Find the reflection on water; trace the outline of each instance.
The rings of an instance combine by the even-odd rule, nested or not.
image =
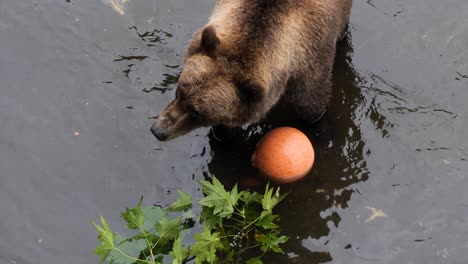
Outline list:
[[[248,161],[260,137],[272,128],[283,125],[298,126],[313,142],[317,157],[314,169],[300,182],[280,187],[290,195],[280,206],[281,226],[291,238],[285,248],[287,256],[269,255],[264,263],[316,263],[353,264],[436,263],[465,264],[468,245],[467,189],[468,153],[468,95],[467,9],[463,9],[466,0],[447,0],[443,5],[437,0],[387,1],[354,1],[350,30],[353,37],[339,44],[334,73],[334,95],[326,116],[313,125],[297,124],[280,105],[263,123],[232,131],[221,128],[201,129],[170,142],[156,142],[149,130],[154,117],[172,100],[178,77],[182,68],[184,51],[194,32],[205,22],[216,0],[163,0],[113,1],[119,8],[112,7],[111,0],[91,1],[32,1],[0,0],[0,125],[0,263],[98,263],[93,253],[96,234],[90,223],[100,214],[107,216],[112,227],[121,225],[119,214],[124,207],[133,205],[142,194],[148,203],[167,204],[176,199],[174,190],[181,188],[198,198],[202,195],[195,181],[214,174],[227,185],[232,185],[246,177],[258,176]]]
[[[358,119],[361,111],[364,98],[357,83],[360,78],[353,68],[352,59],[353,52],[350,35],[338,47],[334,71],[334,88],[333,97],[326,116],[307,131],[317,151],[317,158],[313,171],[302,181],[284,189],[290,193],[287,200],[280,206],[280,213],[287,234],[292,238],[286,246],[286,250],[297,263],[321,263],[332,261],[333,255],[327,248],[330,230],[337,227],[341,221],[340,212],[348,207],[348,203],[353,193],[359,192],[359,186],[355,184],[367,180],[369,176],[366,166],[366,157],[369,153],[362,136]],[[284,258],[281,263],[289,263]]]
[[[291,238],[284,248],[288,255],[284,256],[271,256],[265,263],[291,263],[289,257],[294,256],[294,260],[300,263],[322,263],[333,260],[333,256],[325,249],[327,241],[320,238],[329,236],[331,228],[338,226],[341,220],[340,211],[346,209],[352,194],[359,191],[357,183],[365,181],[369,178],[366,166],[366,157],[370,152],[365,146],[359,126],[359,118],[363,117],[366,110],[363,106],[364,97],[359,86],[360,77],[355,71],[352,64],[352,57],[353,53],[350,36],[339,45],[335,66],[333,98],[327,113],[319,122],[307,127],[302,124],[290,123],[286,120],[278,120],[277,116],[270,117],[262,124],[255,126],[251,126],[241,131],[234,131],[238,135],[230,138],[231,142],[222,141],[215,128],[210,135],[210,143],[212,151],[212,158],[209,164],[209,172],[222,180],[225,185],[233,185],[239,178],[246,177],[259,176],[255,169],[249,165],[250,156],[253,152],[256,144],[262,135],[274,127],[284,125],[291,125],[296,126],[306,133],[313,143],[316,153],[316,161],[313,169],[306,178],[294,184],[282,186],[282,191],[290,193],[278,209],[282,222],[282,227],[285,233]],[[310,246],[311,243],[321,245],[322,251]],[[384,118],[376,112],[372,119],[376,120]]]
[[[114,62],[125,61],[129,61],[133,60],[142,61],[147,58],[148,58],[148,56],[142,55],[139,56],[137,55],[123,56],[121,55],[117,57],[119,58],[114,59]]]
[[[142,91],[146,93],[150,93],[154,91],[158,91],[162,94],[175,88],[175,83],[176,85],[180,76],[180,72],[175,75],[165,73],[164,75],[163,73],[164,79],[162,82],[157,85],[148,88],[144,88]]]
[[[160,92],[158,93],[163,94],[174,89],[175,85],[178,81],[181,71],[181,66],[176,64],[162,64],[165,73],[162,73],[162,80],[158,83],[152,82],[156,79],[160,79],[159,76],[153,76],[152,73],[153,62],[160,62],[159,58],[150,57],[149,55],[141,55],[144,54],[148,54],[148,51],[135,48],[129,48],[131,54],[125,55],[119,55],[114,60],[114,62],[121,62],[124,66],[122,72],[124,76],[132,81],[134,87],[142,87],[141,91],[145,93]],[[156,29],[140,32],[136,25],[128,28],[136,33],[139,39],[143,42],[146,47],[154,48],[158,49],[158,52],[167,52],[166,48],[168,44],[168,40],[173,37],[173,34],[161,29]]]
[[[109,6],[116,12],[121,15],[125,15],[125,4],[129,1],[127,0],[103,0],[104,4],[105,4]]]
[[[151,31],[148,31],[141,33],[138,32],[138,28],[136,26],[132,26],[128,28],[130,29],[134,29],[141,40],[146,43],[146,46],[150,47],[157,46],[155,45],[159,43],[162,44],[167,44],[167,42],[165,42],[166,38],[170,38],[174,36],[170,33],[166,31],[158,29],[155,29]]]

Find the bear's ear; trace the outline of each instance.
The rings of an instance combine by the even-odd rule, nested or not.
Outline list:
[[[212,52],[216,50],[216,47],[220,44],[220,40],[217,36],[216,30],[212,25],[205,27],[202,32],[201,41],[201,46],[204,50],[208,52]]]
[[[248,103],[255,103],[259,101],[264,97],[265,91],[265,87],[260,83],[256,81],[250,80],[246,80],[248,81],[243,81],[239,83],[238,84],[238,89],[240,90],[241,94],[245,99]]]

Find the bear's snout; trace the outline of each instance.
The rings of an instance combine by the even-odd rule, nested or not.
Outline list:
[[[158,140],[163,141],[167,140],[168,138],[168,134],[157,126],[156,124],[153,124],[151,128],[151,131],[152,133]]]
[[[169,104],[156,119],[154,123],[151,128],[152,133],[158,140],[163,141],[167,141],[178,137],[191,131],[199,126],[198,122],[194,121],[189,114],[185,111],[183,107],[178,100],[175,100]]]

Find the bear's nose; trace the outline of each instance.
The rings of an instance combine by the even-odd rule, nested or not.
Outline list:
[[[157,139],[161,141],[165,141],[168,137],[168,134],[163,131],[158,127],[157,128],[156,124],[153,124],[152,128],[151,126],[151,131],[152,133]]]

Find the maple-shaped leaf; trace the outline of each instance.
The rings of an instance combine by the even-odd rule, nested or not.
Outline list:
[[[207,226],[208,228],[212,229],[216,227],[217,226],[221,226],[222,222],[222,217],[218,216],[219,215],[214,215],[212,209],[207,207],[203,207],[200,216],[200,222]]]
[[[141,253],[147,246],[146,240],[142,239],[129,241],[129,240],[118,234],[116,234],[115,239],[115,248],[109,253],[108,257],[109,263],[118,264],[127,264],[142,263],[146,263],[138,259]]]
[[[237,184],[233,187],[233,188],[230,193],[230,201],[233,206],[237,206],[236,205],[241,195],[238,191]]]
[[[262,203],[263,195],[259,194],[260,193],[254,192],[243,191],[239,193],[240,199],[242,201],[246,204],[253,203],[257,203],[261,204]]]
[[[228,252],[223,252],[223,262],[221,263],[235,263],[234,257],[236,252],[234,249],[230,249],[232,250],[228,250]],[[224,242],[223,244],[225,249],[231,248],[230,244],[229,246],[229,241],[226,242],[228,242],[227,245]]]
[[[268,211],[263,211],[258,221],[256,222],[255,223],[256,226],[266,229],[275,229],[279,227],[273,222],[280,216],[276,215],[275,215]]]
[[[167,214],[162,208],[154,206],[142,206],[141,209],[143,216],[144,221],[143,225],[140,229],[147,231],[147,232],[154,228],[156,222],[159,222],[162,218],[166,216],[167,218]]]
[[[186,258],[188,257],[188,253],[189,249],[188,248],[184,248],[182,244],[182,236],[179,236],[174,242],[172,250],[169,254],[172,258],[172,264],[183,264]]]
[[[277,188],[275,193],[272,192],[274,192],[274,188],[269,189],[269,184],[267,184],[266,188],[265,193],[262,199],[262,205],[263,209],[267,211],[271,211],[286,195],[281,195],[279,194],[280,188]]]
[[[93,223],[98,232],[98,240],[101,244],[96,248],[95,253],[96,255],[100,256],[101,259],[101,263],[105,261],[109,254],[114,248],[115,237],[115,233],[112,232],[109,227],[106,220],[101,215],[100,219],[102,224],[102,227],[98,225],[94,222]]]
[[[221,183],[213,176],[213,183],[206,181],[200,181],[200,185],[203,191],[206,196],[199,202],[201,205],[213,208],[213,213],[222,217],[230,217],[234,211],[234,207],[233,200],[230,193],[226,191]]]
[[[126,208],[126,211],[121,213],[122,218],[127,222],[126,228],[131,229],[139,229],[143,226],[144,222],[144,218],[142,209],[141,205],[142,203],[143,197],[141,197],[139,202],[135,208]]]
[[[177,191],[179,195],[179,199],[177,200],[172,204],[166,208],[167,211],[174,212],[179,212],[186,211],[192,207],[192,205],[191,196],[186,194],[183,192],[179,190],[177,190]]]
[[[244,214],[246,218],[247,222],[253,222],[255,221],[261,216],[262,210],[260,206],[249,206],[245,208],[245,214]]]
[[[130,237],[126,239],[130,241],[143,239],[149,241],[147,242],[151,243],[159,238],[156,234],[144,232],[142,231],[131,237]]]
[[[156,223],[156,224],[155,228],[158,233],[159,237],[164,240],[167,239],[176,239],[179,234],[181,229],[180,225],[182,221],[182,217],[174,218],[176,219],[171,219],[166,215],[164,215],[160,221]]]
[[[126,227],[130,229],[139,229],[143,230],[147,232],[154,228],[155,223],[161,220],[167,214],[162,208],[154,206],[142,206],[143,196],[135,208],[126,208],[126,211],[120,214],[127,223]]]
[[[285,236],[279,236],[279,232],[280,231],[276,230],[267,234],[263,234],[259,233],[260,234],[255,234],[255,240],[260,243],[262,245],[260,249],[264,252],[271,250],[274,252],[279,253],[283,253],[282,249],[278,246],[283,243],[284,243],[289,239]]]
[[[195,256],[196,260],[196,264],[201,264],[204,262],[213,263],[216,259],[216,253],[217,249],[222,249],[224,248],[221,242],[220,237],[220,233],[216,232],[212,234],[210,230],[206,226],[203,232],[193,235],[196,242],[193,247],[190,254],[191,256]]]

